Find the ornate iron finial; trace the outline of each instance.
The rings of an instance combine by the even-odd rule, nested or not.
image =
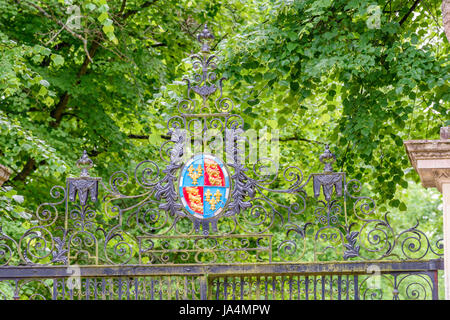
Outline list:
[[[330,145],[326,144],[325,150],[323,154],[319,157],[319,160],[325,165],[324,168],[324,172],[333,172],[332,164],[336,161],[336,156],[329,150],[329,146]],[[331,160],[332,161],[327,161],[327,160]]]
[[[335,190],[338,197],[343,197],[343,180],[344,174],[341,172],[334,172],[332,165],[336,160],[336,156],[330,151],[328,143],[327,145],[326,143],[325,150],[319,158],[320,162],[324,163],[324,168],[323,173],[313,174],[313,181],[314,195],[317,199],[320,195],[320,191],[322,187],[323,193],[325,198],[327,202],[330,202],[333,194],[333,190]]]
[[[79,160],[77,160],[76,164],[79,169],[81,169],[80,177],[89,177],[89,173],[88,170],[93,167],[93,161],[88,157],[87,152],[88,151],[84,150],[83,154]]]
[[[229,98],[223,96],[223,82],[227,78],[218,76],[215,71],[218,59],[216,55],[210,53],[210,41],[215,38],[204,23],[204,28],[197,36],[198,41],[202,43],[202,47],[199,53],[191,55],[193,63],[194,75],[192,79],[184,78],[187,84],[187,91],[186,98],[178,102],[178,109],[183,116],[187,115],[204,114],[215,112],[223,114],[231,112],[234,107],[234,102]],[[194,93],[202,99],[200,106],[198,100],[190,94]],[[210,97],[216,94],[214,104],[207,102],[211,102]]]
[[[209,44],[210,40],[214,39],[215,38],[214,36],[209,30],[206,23],[205,22],[204,28],[197,36],[198,41],[202,43],[202,47],[201,51],[205,53],[208,53],[210,50]]]

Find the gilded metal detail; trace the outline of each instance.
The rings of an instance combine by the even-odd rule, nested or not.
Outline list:
[[[195,211],[203,213],[203,202],[201,196],[197,187],[186,187],[186,192],[187,190],[188,195],[191,205],[192,209]]]
[[[208,174],[209,182],[214,186],[221,186],[223,185],[223,181],[220,175],[219,169],[216,163],[206,160],[205,161],[205,169]]]
[[[220,202],[220,199],[222,195],[219,190],[216,190],[215,194],[214,195],[212,194],[210,189],[207,189],[206,194],[206,200],[210,205],[212,210],[216,210],[215,209],[216,204]]]
[[[198,179],[203,176],[203,173],[201,165],[198,165],[197,169],[194,169],[193,165],[191,165],[188,170],[189,171],[189,175],[193,180],[193,184],[196,185],[198,184]]]

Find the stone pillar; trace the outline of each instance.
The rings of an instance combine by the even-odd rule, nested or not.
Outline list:
[[[450,300],[450,127],[441,128],[441,140],[419,140],[403,141],[409,158],[412,165],[419,175],[423,186],[426,188],[436,187],[443,195],[443,221],[444,243],[444,260],[445,296],[446,300]]]

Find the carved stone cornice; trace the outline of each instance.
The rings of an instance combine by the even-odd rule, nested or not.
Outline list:
[[[434,178],[436,186],[441,193],[442,193],[442,185],[445,183],[449,183],[450,185],[450,168],[445,168],[447,169],[435,169],[432,171]]]
[[[438,190],[442,192],[442,183],[449,180],[450,172],[450,139],[442,139],[440,140],[416,140],[404,141],[405,148],[411,163],[414,168],[419,175],[423,186],[427,188],[434,187],[438,188]]]
[[[417,164],[417,160],[432,159],[450,159],[450,139],[445,140],[415,140],[403,141],[410,160],[415,168]]]

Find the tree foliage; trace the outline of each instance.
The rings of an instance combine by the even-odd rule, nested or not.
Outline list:
[[[304,142],[318,141],[332,145],[338,159],[338,167],[356,178],[371,182],[379,201],[398,207],[402,204],[393,198],[397,188],[407,188],[409,179],[418,179],[414,172],[409,170],[410,164],[403,149],[403,140],[438,138],[439,127],[449,124],[449,101],[450,97],[448,47],[443,30],[436,17],[440,17],[439,2],[375,1],[323,1],[275,1],[268,11],[268,18],[264,23],[246,27],[245,31],[227,42],[227,71],[234,84],[234,89],[246,87],[248,94],[240,96],[241,107],[252,126],[264,126],[265,119],[275,119],[274,127],[282,128],[282,138],[289,147],[283,148],[285,159],[299,164],[312,162],[323,147],[316,148]],[[376,5],[381,11],[379,27],[368,24],[370,7]],[[310,149],[316,152],[311,156]]]
[[[224,26],[223,31],[231,33],[233,22],[239,23],[249,18],[254,11],[243,9],[241,4],[204,1],[74,1],[1,1],[0,32],[0,75],[1,106],[0,125],[2,135],[0,139],[2,162],[14,171],[10,183],[27,194],[32,205],[48,192],[50,186],[63,180],[68,173],[73,173],[74,164],[85,148],[95,160],[97,175],[106,177],[115,170],[132,168],[136,161],[147,158],[156,158],[158,146],[152,144],[163,131],[163,121],[167,111],[164,105],[154,106],[150,102],[164,85],[177,79],[179,64],[194,47],[195,35],[204,21],[213,21]],[[79,13],[81,17],[72,19]]]
[[[403,149],[403,139],[437,139],[440,126],[449,125],[449,47],[440,22],[440,1],[373,0],[223,1],[194,0],[188,1],[128,0],[40,0],[0,0],[0,154],[2,163],[14,171],[8,184],[26,197],[22,205],[31,211],[47,196],[52,184],[62,184],[68,174],[77,173],[74,164],[85,148],[96,165],[94,175],[106,178],[119,168],[130,173],[138,161],[159,158],[159,146],[165,133],[164,120],[176,113],[176,103],[184,93],[179,82],[188,71],[187,55],[196,49],[195,35],[206,21],[217,36],[212,46],[224,56],[219,70],[229,79],[227,89],[238,103],[236,110],[251,128],[280,129],[282,149],[280,161],[297,165],[311,172],[321,170],[318,158],[327,142],[339,160],[334,168],[368,183],[378,203],[407,210],[404,200],[394,198],[398,189],[408,189],[408,181],[418,181]],[[379,10],[379,26],[374,21],[373,7]]]

